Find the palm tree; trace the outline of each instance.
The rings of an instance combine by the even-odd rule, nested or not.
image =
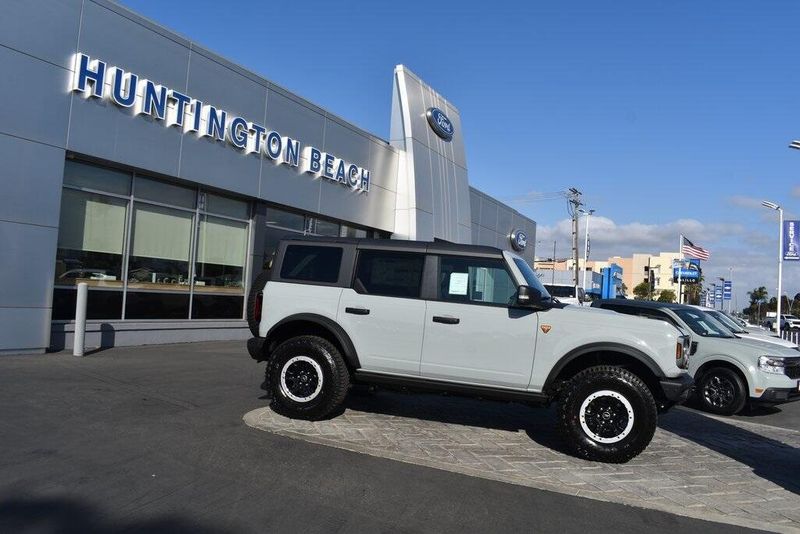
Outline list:
[[[756,322],[760,322],[762,318],[761,315],[761,305],[767,301],[769,296],[765,286],[760,286],[747,293],[750,299],[749,313],[752,318],[753,312],[757,310]]]

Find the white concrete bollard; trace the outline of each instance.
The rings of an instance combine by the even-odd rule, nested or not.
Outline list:
[[[85,340],[86,317],[88,294],[88,283],[82,282],[77,285],[76,308],[73,339],[73,356],[84,356]]]

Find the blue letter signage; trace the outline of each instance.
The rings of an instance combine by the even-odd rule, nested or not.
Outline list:
[[[300,166],[300,154],[304,153],[303,171],[362,192],[368,192],[370,185],[370,171],[311,146],[301,147],[298,141],[221,109],[128,72],[82,53],[74,55],[71,91],[80,93],[86,98],[106,99],[121,107],[132,108],[135,115],[143,114],[163,123],[167,127],[175,126],[185,134],[190,132],[200,137],[209,137],[216,141],[227,143],[245,154],[262,154],[276,163],[296,167]],[[452,126],[444,114],[439,112],[452,132]]]

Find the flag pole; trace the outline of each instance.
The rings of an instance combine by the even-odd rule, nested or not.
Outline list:
[[[683,303],[682,282],[682,277],[683,255],[683,236],[684,235],[680,234],[679,251],[679,256],[678,279],[678,303],[681,304]]]

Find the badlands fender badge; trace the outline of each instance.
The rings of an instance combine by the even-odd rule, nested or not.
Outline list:
[[[544,334],[547,334],[551,329],[552,328],[551,325],[546,324],[542,324],[540,328]]]

